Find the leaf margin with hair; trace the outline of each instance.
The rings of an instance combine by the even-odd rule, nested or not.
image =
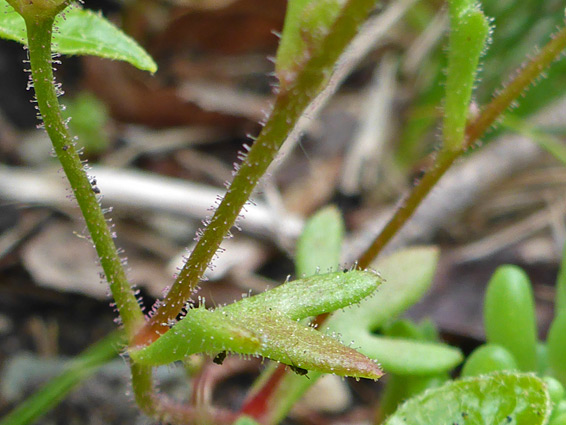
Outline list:
[[[125,61],[141,70],[148,71],[153,74],[157,71],[157,65],[148,53],[131,38],[100,14],[73,5],[61,13],[56,19],[55,26],[60,29],[53,34],[53,48],[55,52],[67,55],[90,55],[115,60]],[[24,20],[5,0],[0,0],[0,38],[11,40],[26,45],[26,32]]]
[[[167,364],[197,352],[205,352],[212,355],[222,351],[265,357],[296,367],[339,375],[377,379],[383,374],[376,362],[339,342],[336,338],[321,333],[298,322],[301,319],[349,306],[374,292],[380,282],[379,278],[374,272],[353,271],[346,273],[338,272],[315,276],[286,283],[265,293],[246,298],[224,307],[211,311],[202,308],[190,309],[182,320],[148,347],[130,350],[130,355],[135,362],[148,365]],[[212,328],[218,328],[223,325],[227,333],[215,335],[214,340],[202,341],[202,335],[210,335]],[[234,333],[237,329],[241,333],[240,337]],[[195,335],[195,326],[200,331]],[[304,301],[297,304],[297,299]]]

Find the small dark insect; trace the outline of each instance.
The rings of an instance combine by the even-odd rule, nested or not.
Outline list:
[[[100,194],[100,190],[97,186],[93,186],[92,189],[95,194]]]
[[[226,351],[223,351],[219,353],[213,358],[213,362],[216,364],[221,365],[225,359],[227,355]]]
[[[511,423],[512,422],[512,418],[511,416],[507,416],[506,419],[507,423]]]
[[[67,145],[63,145],[65,146],[62,146],[62,150],[65,151],[67,151],[69,147]]]
[[[298,367],[294,365],[288,365],[291,370],[298,375],[303,376],[305,376],[310,379],[307,374],[308,374],[308,370],[303,368]]]

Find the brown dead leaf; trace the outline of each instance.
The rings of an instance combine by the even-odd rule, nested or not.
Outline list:
[[[73,231],[72,223],[60,222],[46,228],[27,243],[23,250],[22,256],[24,265],[38,285],[59,291],[66,292],[78,293],[99,299],[107,299],[109,290],[106,281],[100,277],[101,269],[98,263],[95,251],[91,244],[86,238],[77,236]],[[154,296],[160,295],[164,287],[170,282],[171,278],[155,260],[147,259],[139,259],[130,257],[129,262],[131,269],[128,274],[131,282],[135,283],[137,287],[144,287]]]

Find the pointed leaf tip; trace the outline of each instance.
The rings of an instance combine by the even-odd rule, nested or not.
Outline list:
[[[344,345],[337,339],[302,324],[298,320],[314,315],[331,311],[349,305],[374,291],[380,281],[375,272],[331,273],[286,283],[265,293],[244,299],[227,306],[211,311],[201,308],[189,310],[184,318],[150,346],[129,352],[133,360],[145,365],[160,365],[179,360],[193,353],[202,352],[214,355],[222,351],[261,356],[284,363],[299,371],[308,370],[360,378],[377,379],[383,375],[377,363],[353,349]]]

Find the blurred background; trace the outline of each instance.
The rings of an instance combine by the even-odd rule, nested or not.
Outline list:
[[[273,99],[273,63],[287,0],[88,0],[83,6],[100,11],[146,48],[160,66],[153,76],[122,63],[87,57],[64,57],[55,75],[66,93],[61,99],[103,199],[117,235],[117,243],[128,259],[130,279],[137,285],[147,308],[167,289],[200,224],[232,177],[233,165],[244,143],[252,144]],[[430,164],[430,156],[439,144],[447,22],[444,2],[435,0],[381,2],[337,72],[338,93],[306,116],[298,143],[288,145],[262,182],[235,235],[225,243],[226,252],[218,258],[199,294],[212,306],[233,301],[243,293],[264,291],[293,274],[293,247],[305,218],[326,204],[336,204],[342,211],[349,231],[342,264],[349,267]],[[564,219],[566,203],[566,98],[566,61],[560,61],[540,80],[469,156],[451,169],[388,250],[415,244],[439,244],[443,251],[433,293],[410,311],[414,319],[433,318],[445,339],[468,352],[482,340],[481,307],[483,288],[495,268],[504,262],[524,266],[533,281],[542,335],[552,316],[553,285],[566,234]],[[115,328],[113,310],[92,248],[85,236],[85,228],[44,132],[36,129],[38,122],[27,84],[26,51],[17,43],[0,40],[0,416],[62,367],[65,361]],[[564,3],[557,0],[506,0],[484,4],[486,15],[494,18],[494,30],[470,113],[474,114],[513,73],[564,21]],[[143,424],[152,422],[140,415],[128,393],[128,371],[121,358],[105,367],[39,423],[46,424]],[[307,397],[295,410],[287,424],[367,423],[379,391],[378,383],[337,381],[316,389],[318,397]],[[217,404],[238,408],[260,365],[234,359],[235,366],[219,373],[214,399]],[[187,398],[188,387],[183,369],[167,368],[159,372],[165,391]]]

